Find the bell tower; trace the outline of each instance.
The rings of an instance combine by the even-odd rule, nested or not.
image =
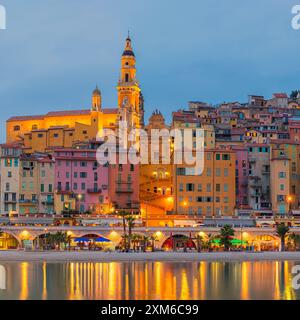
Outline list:
[[[92,104],[91,111],[101,111],[102,103],[101,93],[99,89],[98,90],[98,86],[97,85],[94,91],[93,90],[92,99]]]
[[[122,55],[121,60],[120,78],[118,82],[117,88],[118,94],[118,102],[119,114],[120,120],[128,122],[128,126],[132,128],[140,128],[141,121],[140,116],[141,100],[141,90],[138,82],[136,78],[136,61],[132,46],[129,34],[125,42],[125,48]]]

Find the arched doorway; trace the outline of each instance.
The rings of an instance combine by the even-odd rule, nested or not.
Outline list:
[[[178,235],[173,235],[166,239],[163,244],[162,247],[162,249],[167,251],[169,250],[192,249],[196,249],[196,246],[193,240],[189,237],[185,235],[177,234]]]
[[[0,232],[0,250],[17,249],[19,246],[19,241],[12,235],[5,232]]]
[[[254,250],[257,251],[279,251],[280,247],[280,241],[275,236],[269,235],[265,234],[267,235],[259,235],[255,237],[253,242]]]

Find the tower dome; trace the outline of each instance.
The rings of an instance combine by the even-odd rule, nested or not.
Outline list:
[[[101,92],[98,88],[98,86],[97,85],[93,92],[92,97],[92,111],[100,111],[101,109],[101,105],[102,101]]]

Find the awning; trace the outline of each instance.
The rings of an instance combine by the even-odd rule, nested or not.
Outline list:
[[[95,238],[94,241],[97,242],[110,242],[112,241],[108,239],[103,237],[97,237],[99,238]]]
[[[97,242],[112,242],[108,239],[103,237],[92,238],[82,237],[78,237],[80,238],[75,238],[74,241],[77,242],[92,242],[90,241]]]
[[[84,237],[79,237],[81,238],[75,238],[74,241],[77,242],[87,242],[92,241],[88,238]]]

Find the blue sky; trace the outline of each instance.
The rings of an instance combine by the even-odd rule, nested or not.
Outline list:
[[[92,91],[97,83],[102,92],[104,108],[116,106],[117,98],[115,87],[118,79],[121,54],[129,27],[137,60],[138,75],[145,98],[145,106],[148,117],[155,108],[160,109],[169,121],[172,110],[185,107],[188,100],[200,100],[215,103],[235,100],[246,101],[248,94],[260,94],[269,97],[273,92],[284,91],[289,92],[293,89],[300,89],[300,30],[296,31],[291,28],[291,9],[293,5],[300,4],[300,0],[191,0],[187,1],[171,0],[109,0],[30,0],[26,1],[14,0],[0,0],[0,4],[6,6],[7,16],[7,31],[0,30],[0,138],[2,142],[5,138],[5,120],[12,115],[39,114],[54,110],[89,108]]]

